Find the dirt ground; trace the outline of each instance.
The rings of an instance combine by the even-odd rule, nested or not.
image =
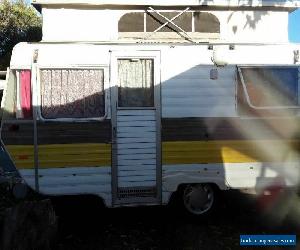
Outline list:
[[[269,217],[262,210],[262,201],[253,200],[253,196],[245,195],[235,192],[224,192],[221,197],[218,208],[212,215],[204,219],[196,219],[188,216],[175,206],[165,206],[130,208],[121,208],[107,209],[102,207],[98,199],[84,199],[76,200],[68,198],[62,199],[53,199],[59,220],[59,236],[56,248],[61,250],[74,249],[137,249],[193,249],[218,250],[243,249],[239,243],[240,234],[297,234],[299,245],[295,248],[282,248],[266,247],[265,249],[300,249],[299,234],[300,236],[299,218],[295,218],[294,213],[285,208],[292,206],[288,200],[280,200],[280,206],[270,207],[273,217]],[[244,249],[264,249],[261,247],[257,248],[244,247]],[[278,212],[286,211],[280,216],[274,215]]]
[[[174,202],[168,206],[160,206],[129,208],[131,207],[107,209],[103,207],[100,199],[93,197],[67,197],[51,199],[58,218],[58,232],[53,249],[66,250],[130,249],[202,249],[206,250],[267,249],[286,249],[300,250],[300,198],[295,193],[283,196],[265,196],[257,199],[252,195],[247,195],[232,191],[221,192],[217,209],[208,217],[199,219],[186,215]],[[240,247],[239,240],[241,234],[296,234],[298,239],[297,247],[290,248],[286,247],[281,248],[267,247]],[[10,197],[5,197],[6,191],[2,190],[0,194],[0,221],[2,221],[5,209],[14,205],[15,201]]]

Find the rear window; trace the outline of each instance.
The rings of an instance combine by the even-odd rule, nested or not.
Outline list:
[[[298,108],[299,100],[299,67],[240,67],[238,70],[238,89],[237,93],[238,101],[238,110],[240,114],[254,113],[258,111],[273,114],[280,113],[284,113],[284,110],[295,110]]]

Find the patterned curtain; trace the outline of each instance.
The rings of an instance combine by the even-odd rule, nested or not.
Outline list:
[[[58,69],[48,70],[41,70],[41,93],[42,97],[41,106],[42,116],[45,118],[87,118],[100,117],[105,114],[104,85],[104,75],[103,70],[99,69],[95,70],[95,69],[90,70],[66,69],[62,70]]]
[[[153,88],[153,59],[118,59],[118,103],[119,107],[151,107],[154,105]]]

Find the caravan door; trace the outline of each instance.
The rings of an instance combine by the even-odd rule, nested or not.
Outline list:
[[[160,53],[156,51],[137,51],[133,52],[112,52],[111,69],[111,79],[113,88],[112,95],[112,133],[113,141],[112,178],[113,200],[113,205],[129,204],[127,205],[141,204],[159,204],[161,201],[161,162],[160,117],[160,86],[159,57]]]

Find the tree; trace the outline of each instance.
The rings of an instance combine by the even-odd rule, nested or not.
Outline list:
[[[0,70],[6,69],[8,67],[12,50],[17,43],[26,41],[31,42],[40,41],[42,36],[41,21],[41,17],[33,7],[28,5],[22,0],[11,1],[7,0],[0,0]]]

